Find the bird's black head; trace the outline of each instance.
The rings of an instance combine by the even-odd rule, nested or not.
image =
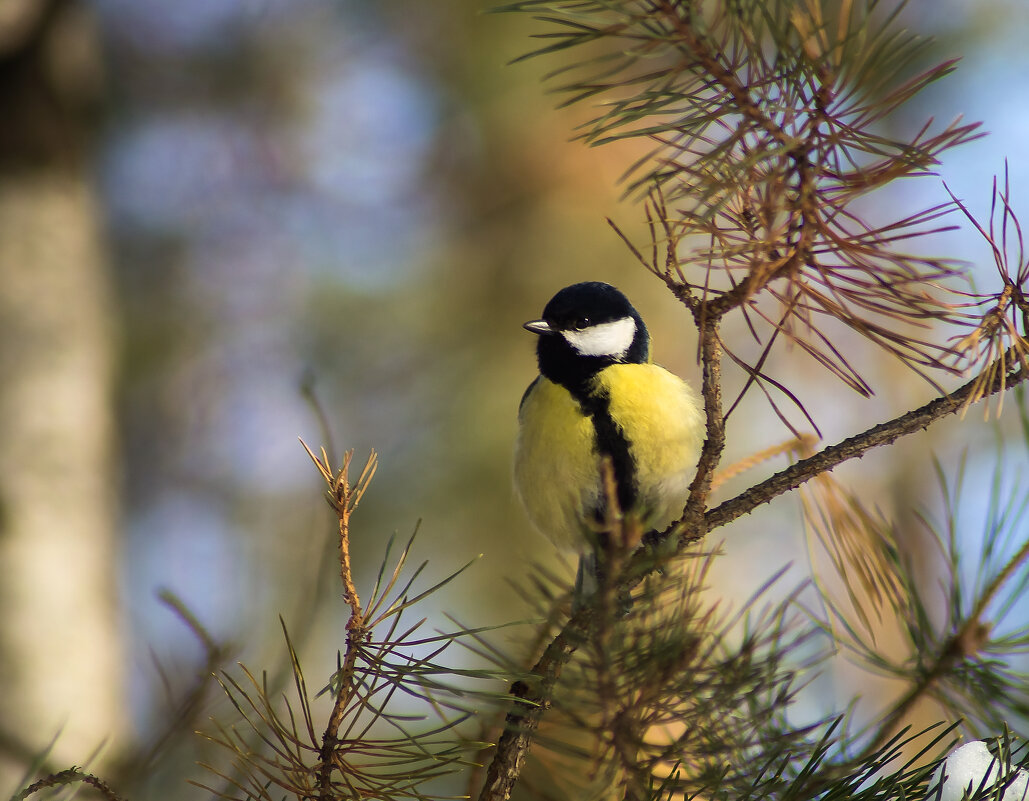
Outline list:
[[[586,282],[572,285],[560,290],[546,305],[541,319],[525,323],[526,329],[539,335],[537,350],[540,371],[543,376],[568,388],[574,394],[579,395],[596,372],[613,363],[643,363],[649,361],[649,334],[639,314],[622,293],[608,283]]]

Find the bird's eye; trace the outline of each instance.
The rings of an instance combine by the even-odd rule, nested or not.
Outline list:
[[[590,326],[591,322],[589,317],[578,317],[574,322],[572,327],[576,330],[581,330],[585,328]]]

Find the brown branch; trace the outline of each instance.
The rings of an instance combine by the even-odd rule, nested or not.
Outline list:
[[[337,797],[333,790],[332,776],[336,763],[337,747],[340,743],[338,734],[354,692],[356,666],[361,642],[369,636],[365,617],[352,575],[349,544],[350,519],[376,470],[377,458],[374,450],[356,483],[351,483],[349,470],[353,454],[352,449],[345,452],[341,469],[337,472],[332,469],[326,452],[323,448],[319,459],[302,440],[300,441],[329,487],[328,500],[338,516],[340,571],[344,602],[352,609],[347,625],[346,647],[341,667],[334,678],[337,685],[332,709],[322,737],[317,768],[318,798],[322,801],[332,801]]]
[[[33,783],[12,797],[12,801],[23,801],[32,795],[44,789],[76,783],[86,784],[94,788],[101,796],[109,801],[124,801],[121,796],[115,793],[105,781],[93,775],[74,767],[51,774]]]
[[[519,776],[531,743],[531,739],[550,703],[553,688],[563,668],[579,645],[593,633],[598,618],[593,607],[587,605],[578,610],[550,644],[530,671],[534,681],[519,681],[512,688],[513,703],[486,775],[486,779],[478,801],[507,801]],[[703,513],[724,445],[724,421],[722,413],[721,380],[721,345],[718,335],[717,321],[710,321],[702,328],[701,349],[704,376],[702,390],[707,418],[706,423],[707,434],[683,519],[684,530],[694,530],[703,520]],[[637,577],[618,581],[619,586],[628,589],[642,579],[641,569],[631,567],[638,564],[638,554],[619,575]],[[699,321],[704,312],[701,304],[691,307]],[[610,601],[610,592],[604,595]]]
[[[518,681],[512,688],[513,703],[505,721],[505,726],[486,774],[486,779],[479,796],[479,801],[507,801],[522,769],[533,735],[550,704],[553,688],[563,668],[579,645],[593,633],[597,619],[594,608],[587,605],[579,609],[550,644],[531,670],[532,681]],[[683,519],[689,531],[703,521],[703,513],[724,445],[724,423],[721,392],[721,346],[716,319],[702,326],[701,349],[703,368],[702,392],[705,406],[707,434]],[[620,583],[628,588],[640,580],[642,573],[631,566],[620,575],[640,577]],[[700,325],[704,304],[689,304]],[[631,559],[631,564],[638,563],[638,556]]]
[[[731,499],[706,512],[703,528],[686,534],[686,544],[700,539],[709,531],[727,524],[816,476],[833,469],[843,462],[863,455],[873,448],[889,444],[901,437],[924,429],[941,418],[961,411],[968,399],[981,383],[978,376],[955,391],[937,398],[921,407],[848,438],[792,465]],[[983,399],[1025,381],[1029,376],[1029,371],[1020,368],[1011,373],[995,374],[989,385],[981,390]],[[992,365],[986,367],[983,372],[989,371]]]
[[[666,0],[662,0],[655,5],[672,23],[676,33],[684,45],[692,54],[698,66],[733,99],[736,109],[755,126],[763,131],[782,148],[792,147],[792,143],[787,133],[765,113],[761,106],[751,95],[747,87],[722,62],[706,41],[698,35],[692,23],[691,12],[687,9],[682,17],[674,5]],[[746,278],[732,289],[703,303],[705,317],[716,320],[751,297],[774,277],[791,268],[796,254],[776,263],[766,263],[748,272]]]
[[[725,424],[721,393],[721,319],[782,277],[797,283],[807,274],[828,292],[807,291],[801,311],[829,313],[894,353],[908,340],[891,338],[888,331],[848,312],[848,302],[892,318],[905,316],[934,317],[935,307],[925,309],[921,296],[907,291],[908,282],[925,283],[929,278],[915,272],[916,260],[886,252],[882,257],[892,268],[877,275],[878,261],[854,263],[867,250],[873,255],[903,233],[867,229],[860,235],[848,234],[846,204],[866,185],[879,185],[932,161],[934,140],[919,147],[918,139],[873,174],[861,172],[863,183],[844,192],[847,175],[831,173],[847,150],[831,131],[834,76],[823,66],[808,82],[815,96],[799,110],[809,117],[803,133],[781,126],[747,80],[741,79],[729,57],[695,23],[692,8],[666,0],[651,0],[643,8],[644,16],[664,23],[659,35],[685,55],[681,69],[699,73],[704,87],[719,92],[721,107],[742,117],[724,152],[748,148],[749,135],[776,157],[773,194],[763,205],[787,212],[786,229],[772,231],[770,214],[763,218],[767,233],[761,237],[751,230],[751,243],[734,231],[705,255],[711,262],[721,251],[732,286],[727,291],[685,282],[675,245],[689,226],[690,211],[681,212],[688,219],[674,233],[660,197],[660,178],[655,180],[655,209],[664,228],[667,259],[663,269],[658,265],[655,226],[650,216],[652,252],[650,262],[616,229],[639,262],[662,279],[692,313],[698,330],[703,375],[702,392],[706,416],[706,437],[681,519],[660,536],[676,554],[708,533],[853,458],[925,428],[945,416],[961,411],[968,401],[1003,391],[1029,377],[1029,368],[1016,362],[992,362],[974,381],[923,406],[822,450],[712,509],[707,508],[713,479],[724,449]],[[512,703],[479,797],[480,801],[506,801],[510,796],[542,718],[551,705],[556,682],[577,648],[600,630],[603,596],[597,605],[580,608],[548,646],[526,679],[511,687]],[[629,589],[658,566],[646,547],[633,555],[616,578],[619,588]],[[865,295],[835,281],[855,266],[874,276]],[[693,227],[721,238],[722,229],[704,218],[698,212]],[[707,175],[667,160],[666,164],[702,181]],[[843,253],[841,266],[826,265],[823,253]],[[808,52],[813,65],[825,60],[824,52]],[[732,270],[747,267],[746,277],[738,281]],[[832,357],[811,353],[831,367]],[[975,628],[963,629],[968,640],[974,640]],[[843,359],[827,339],[825,343],[833,355]],[[960,138],[965,128],[944,135]],[[828,174],[829,187],[820,197]]]
[[[752,96],[748,86],[723,64],[718,53],[697,31],[693,23],[691,11],[678,9],[667,0],[659,0],[654,7],[670,20],[676,34],[695,59],[696,65],[730,96],[738,112],[782,148],[792,164],[790,169],[791,177],[796,179],[795,196],[788,201],[790,213],[797,218],[791,226],[796,238],[786,255],[756,263],[739,284],[707,302],[705,312],[708,318],[717,320],[733,309],[743,304],[776,278],[791,275],[809,263],[816,231],[820,230],[816,186],[819,170],[809,157],[821,137],[820,126],[828,117],[826,109],[832,98],[832,76],[823,65],[819,70],[819,84],[815,92],[814,105],[806,135],[801,141],[788,133],[766,113],[764,106]],[[790,185],[788,176],[782,186]]]
[[[479,801],[505,801],[509,798],[523,766],[533,735],[550,704],[553,688],[563,668],[579,645],[589,636],[594,624],[594,610],[588,604],[577,611],[549,645],[531,670],[532,681],[519,680],[511,688],[512,706],[506,717],[504,730],[496,745],[496,749],[486,774],[486,780],[479,796]]]
[[[707,304],[702,304],[694,310],[695,320],[701,333],[702,393],[706,418],[706,437],[699,459],[696,473],[690,487],[690,492],[681,517],[673,526],[674,530],[681,533],[694,531],[703,525],[704,513],[710,493],[715,472],[720,462],[725,442],[721,379],[721,362],[722,348],[719,336],[717,318],[708,320],[703,327],[701,323]]]

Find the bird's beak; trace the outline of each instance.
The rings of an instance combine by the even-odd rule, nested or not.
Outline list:
[[[523,323],[523,327],[530,332],[541,335],[553,333],[554,331],[549,324],[544,320],[534,320]]]

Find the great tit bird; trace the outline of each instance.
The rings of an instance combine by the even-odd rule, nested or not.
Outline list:
[[[560,547],[577,550],[586,559],[603,544],[612,505],[604,492],[604,461],[611,465],[617,508],[626,519],[631,515],[644,531],[669,524],[683,508],[695,471],[704,434],[704,419],[699,396],[686,382],[650,361],[650,335],[640,315],[620,291],[606,283],[590,282],[573,284],[559,291],[544,308],[542,318],[525,323],[524,328],[538,335],[537,350],[539,375],[522,396],[515,459],[515,486],[533,524]],[[581,561],[578,583],[581,589],[583,566]]]

